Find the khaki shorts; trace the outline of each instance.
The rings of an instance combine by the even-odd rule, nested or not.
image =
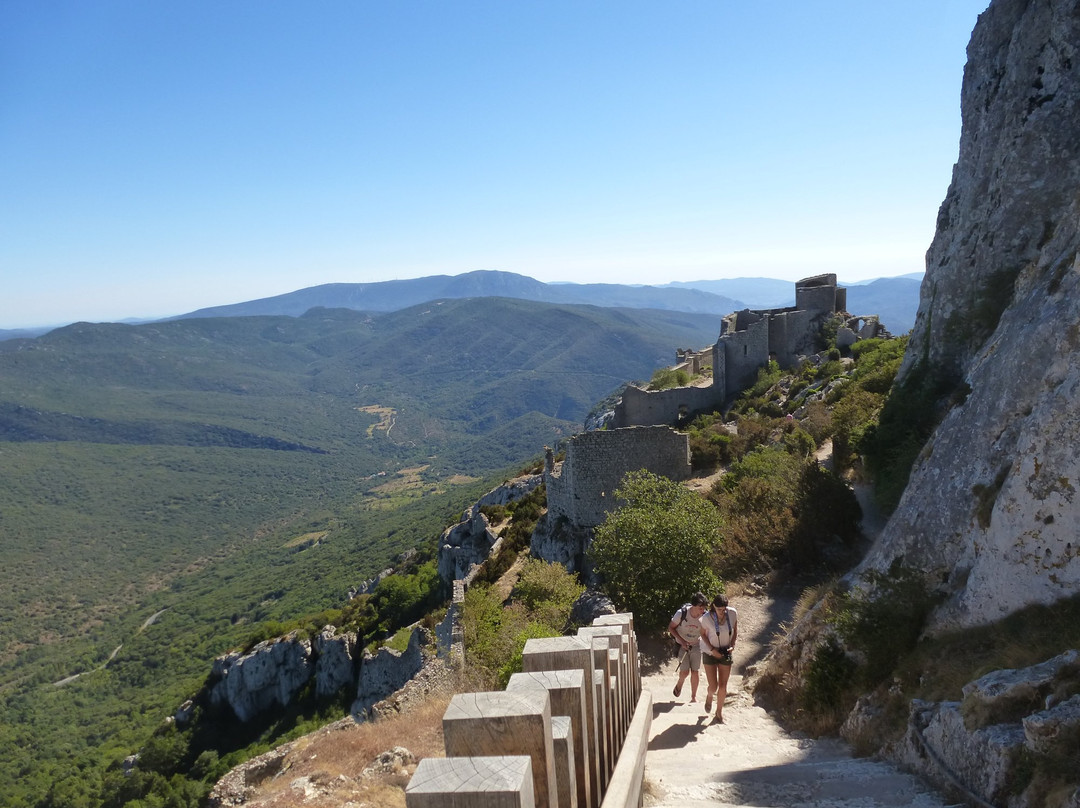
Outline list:
[[[695,642],[688,651],[677,646],[679,661],[679,672],[694,671],[699,671],[702,660],[702,656],[700,646]]]

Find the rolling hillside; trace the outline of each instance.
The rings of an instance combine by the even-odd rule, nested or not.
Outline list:
[[[670,364],[675,346],[705,345],[716,339],[716,317],[681,313],[554,305],[486,298],[441,301],[384,315],[318,308],[302,317],[201,318],[135,326],[75,324],[35,339],[0,342],[0,549],[7,585],[0,592],[0,745],[13,751],[0,765],[0,778],[9,784],[2,805],[33,805],[48,782],[74,783],[73,770],[97,777],[196,688],[213,656],[244,640],[255,624],[341,604],[345,590],[378,570],[404,549],[429,542],[483,490],[579,426],[589,407],[627,379],[648,377],[657,366]]]

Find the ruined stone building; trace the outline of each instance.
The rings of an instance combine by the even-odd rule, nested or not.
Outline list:
[[[599,430],[580,433],[567,441],[565,459],[557,464],[549,448],[545,466],[548,511],[556,518],[563,517],[576,526],[592,527],[602,523],[607,512],[616,506],[614,492],[627,472],[645,469],[674,480],[688,479],[691,471],[688,437],[664,425],[613,430]]]
[[[552,449],[547,449],[544,473],[547,495],[547,511],[533,533],[530,552],[533,557],[564,565],[571,571],[588,573],[585,556],[592,537],[592,529],[603,522],[607,513],[619,505],[615,492],[627,473],[644,469],[674,480],[686,480],[692,475],[688,436],[667,426],[642,426],[609,430],[597,430],[580,433],[567,441],[564,459],[556,463]]]
[[[717,343],[702,351],[678,350],[678,367],[695,376],[711,365],[712,377],[688,386],[654,392],[633,386],[627,388],[608,428],[580,433],[567,441],[565,459],[558,463],[549,449],[544,475],[547,491],[548,514],[533,536],[532,555],[579,570],[594,528],[618,505],[614,493],[627,472],[645,470],[677,481],[689,478],[691,471],[688,436],[672,428],[699,412],[715,410],[754,382],[759,369],[773,359],[786,369],[825,347],[821,329],[830,318],[844,313],[847,291],[837,286],[835,275],[828,274],[797,281],[795,306],[769,310],[744,310],[724,316]],[[836,338],[840,346],[883,333],[876,317],[847,317]]]
[[[727,400],[753,383],[759,370],[773,359],[784,369],[795,367],[802,357],[815,353],[823,347],[822,328],[831,317],[846,314],[846,289],[838,287],[835,274],[825,274],[801,280],[795,283],[796,301],[794,306],[767,310],[743,310],[724,316],[717,342],[705,351],[678,351],[676,369],[683,368],[691,374],[698,373],[706,365],[712,365],[712,381],[657,392],[630,385],[624,392],[622,400],[617,406],[611,426],[617,428],[636,425],[679,424],[696,413],[721,408]],[[838,346],[849,345],[858,339],[881,335],[883,330],[875,316],[847,317],[838,334]]]

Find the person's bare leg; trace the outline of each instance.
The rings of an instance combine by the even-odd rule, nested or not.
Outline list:
[[[711,711],[714,695],[718,687],[717,674],[716,669],[720,666],[712,665],[704,665],[708,686],[708,691],[704,707],[706,713]]]
[[[690,703],[697,703],[697,694],[699,683],[699,672],[696,670],[690,670],[691,696]]]
[[[676,686],[673,691],[673,694],[677,697],[681,694],[681,690],[685,680],[690,670],[680,670]],[[692,678],[692,687],[694,682]]]
[[[731,671],[731,666],[727,665],[717,665],[717,703],[715,717],[718,721],[723,721],[722,712],[727,693],[727,687]]]

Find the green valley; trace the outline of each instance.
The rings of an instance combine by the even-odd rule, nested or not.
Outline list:
[[[429,546],[464,506],[579,425],[590,407],[627,379],[644,377],[672,360],[673,346],[705,344],[715,339],[716,317],[683,313],[555,305],[489,298],[440,301],[384,315],[322,309],[300,317],[193,319],[133,326],[76,324],[35,339],[0,342],[0,553],[6,585],[0,592],[0,744],[12,752],[0,762],[0,803],[7,805],[92,805],[97,782],[199,686],[214,656],[245,642],[261,621],[280,621],[342,605],[346,592],[411,547]]]

